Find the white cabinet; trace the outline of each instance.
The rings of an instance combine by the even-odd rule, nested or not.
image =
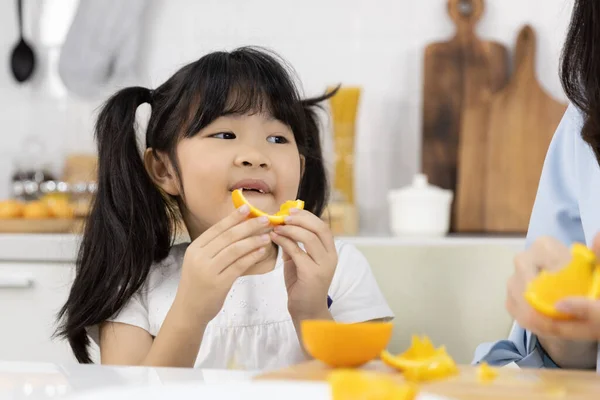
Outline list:
[[[0,360],[36,361],[59,362],[57,363],[74,362],[75,360],[66,342],[52,338],[56,325],[55,321],[57,313],[67,297],[74,273],[74,268],[72,264],[50,263],[14,262],[0,261]]]
[[[396,315],[394,334],[390,346],[391,351],[399,352],[409,346],[412,333],[428,334],[435,343],[444,344],[459,363],[471,362],[476,345],[505,338],[513,322],[504,308],[506,281],[512,272],[514,255],[523,247],[523,239],[475,238],[460,237],[425,240],[393,238],[343,238],[358,247],[369,261],[383,293]],[[72,235],[0,235],[0,360],[41,361],[64,363],[75,361],[69,347],[65,342],[52,340],[56,314],[66,299],[74,276],[74,263],[80,238]],[[91,352],[93,360],[98,360],[98,349],[96,345]]]

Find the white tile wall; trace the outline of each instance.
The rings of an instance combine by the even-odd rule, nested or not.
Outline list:
[[[423,48],[429,42],[448,39],[454,32],[446,12],[446,0],[376,0],[305,0],[301,2],[273,0],[153,0],[148,16],[143,54],[147,75],[153,86],[159,84],[180,66],[212,50],[227,49],[249,44],[267,46],[277,51],[295,67],[307,95],[321,93],[327,85],[338,83],[362,85],[364,89],[359,116],[356,178],[363,230],[368,233],[387,232],[387,208],[385,196],[388,189],[406,184],[417,170],[420,162],[421,70]],[[91,129],[96,102],[84,102],[74,99],[63,100],[69,116],[60,123],[44,123],[53,102],[40,105],[30,100],[44,97],[32,88],[18,87],[10,78],[7,59],[16,37],[14,1],[2,1],[0,5],[0,54],[5,60],[0,68],[0,197],[2,197],[10,162],[24,136],[32,129],[46,138],[58,166],[63,152],[93,149]],[[478,27],[480,37],[495,39],[512,48],[518,29],[525,23],[532,23],[538,34],[537,74],[544,87],[558,98],[564,100],[557,73],[559,55],[573,0],[487,0],[487,9]],[[30,17],[29,32],[35,31],[35,19]],[[50,7],[52,0],[38,0]]]

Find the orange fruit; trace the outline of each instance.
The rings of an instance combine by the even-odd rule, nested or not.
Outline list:
[[[64,219],[69,219],[74,218],[75,213],[74,207],[67,201],[55,201],[48,204],[49,209],[54,217]]]
[[[74,205],[69,202],[68,197],[60,195],[46,195],[40,200],[47,205],[50,210],[52,217],[63,219],[69,219],[74,218],[75,214],[75,210]]]
[[[292,208],[304,209],[304,202],[301,200],[294,200],[288,201],[281,205],[280,210],[276,214],[272,215],[266,213],[251,205],[247,199],[244,196],[241,189],[237,189],[232,192],[232,200],[236,209],[244,205],[248,205],[250,208],[250,215],[254,217],[267,216],[272,225],[280,225],[284,224],[284,218],[289,215],[289,210]]]
[[[28,203],[24,206],[23,213],[23,217],[27,219],[44,219],[51,218],[52,216],[50,209],[44,202],[38,201],[35,201]]]
[[[332,367],[358,367],[376,358],[387,345],[391,339],[393,324],[385,322],[371,322],[348,324],[325,320],[304,320],[301,324],[302,340],[306,351],[313,357]]]
[[[444,345],[436,349],[427,337],[420,338],[413,335],[412,340],[411,347],[403,353],[395,356],[384,350],[381,354],[382,361],[389,366],[402,372],[407,380],[418,381],[439,379],[454,375],[459,371],[455,361],[448,355]]]
[[[418,392],[417,387],[411,383],[398,383],[391,377],[373,372],[345,369],[337,369],[328,374],[327,380],[330,386],[333,400],[411,400],[415,399]]]
[[[14,200],[8,200],[0,202],[0,219],[7,219],[20,218],[23,213],[24,206],[21,202]]]
[[[539,312],[549,317],[557,319],[571,319],[570,315],[559,312],[555,307],[558,302],[569,297],[587,297],[591,299],[600,299],[600,268],[596,264],[596,258],[594,253],[584,245],[578,243],[573,245],[571,249],[572,259],[565,267],[556,272],[542,271],[528,286],[524,296],[531,306]]]

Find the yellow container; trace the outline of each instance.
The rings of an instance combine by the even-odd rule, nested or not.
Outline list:
[[[330,100],[331,113],[333,122],[333,137],[335,157],[334,166],[334,178],[333,187],[335,192],[342,196],[342,201],[350,204],[354,204],[354,161],[355,145],[357,112],[361,91],[361,87],[341,87],[335,95]],[[330,87],[329,91],[335,89]]]

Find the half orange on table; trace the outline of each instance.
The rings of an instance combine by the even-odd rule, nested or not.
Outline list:
[[[244,205],[248,205],[250,208],[250,216],[256,217],[267,216],[272,225],[280,225],[284,224],[284,218],[289,215],[289,210],[292,208],[304,209],[304,201],[300,200],[293,200],[287,201],[283,204],[281,206],[279,211],[273,215],[271,215],[251,205],[247,199],[244,196],[241,189],[237,189],[232,192],[232,200],[235,207],[238,208]]]
[[[569,297],[586,297],[592,299],[600,299],[600,268],[597,264],[595,254],[583,244],[574,244],[571,249],[572,259],[564,268],[556,272],[542,271],[528,286],[524,296],[531,306],[539,312],[549,317],[557,319],[568,319],[572,317],[558,311],[555,306],[560,301]]]
[[[391,338],[393,325],[387,322],[370,322],[350,324],[324,320],[305,320],[301,322],[302,339],[305,349],[311,356],[334,368],[346,367],[345,368],[357,367],[377,358],[381,352],[388,344]]]

